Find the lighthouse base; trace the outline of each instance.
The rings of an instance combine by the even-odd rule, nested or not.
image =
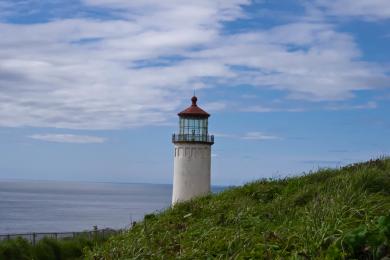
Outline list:
[[[208,194],[210,190],[211,155],[211,144],[189,143],[175,143],[174,168],[172,203],[173,205],[178,202],[186,201],[196,197]]]

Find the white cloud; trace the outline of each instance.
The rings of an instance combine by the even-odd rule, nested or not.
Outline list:
[[[103,143],[107,140],[105,138],[93,136],[78,135],[64,134],[36,134],[38,135],[33,135],[29,136],[29,138],[46,141],[48,142],[67,143],[85,144],[94,143]]]
[[[367,101],[369,102],[358,104],[345,104],[345,102],[332,103],[327,105],[322,105],[319,109],[332,110],[357,110],[376,109],[378,106],[377,102],[371,101]],[[304,112],[308,110],[307,108],[288,108],[272,107],[268,107],[259,105],[255,105],[253,106],[243,107],[240,111],[247,112],[263,113],[278,112]]]
[[[216,0],[212,1],[206,0],[199,0],[195,2],[184,2],[180,0],[161,1],[155,0],[134,1],[120,0],[83,0],[84,3],[88,5],[104,7],[109,9],[122,11],[122,15],[133,19],[138,13],[148,14],[142,18],[142,22],[156,26],[156,20],[150,20],[147,16],[155,18],[160,21],[162,17],[168,26],[180,26],[193,24],[212,25],[216,26],[215,21],[227,21],[236,19],[238,17],[244,17],[244,14],[241,9],[241,5],[248,5],[251,0]]]
[[[346,105],[334,104],[326,106],[325,109],[332,110],[358,110],[371,109],[375,109],[378,107],[377,103],[373,101],[369,101],[369,102],[361,104],[353,105]]]
[[[221,133],[217,132],[212,134],[216,137],[227,138],[238,138],[238,136],[233,134]]]
[[[325,9],[328,14],[339,16],[354,16],[377,20],[378,19],[390,19],[390,1],[386,0],[316,0],[317,5]]]
[[[348,34],[336,32],[331,25],[311,23],[295,23],[276,27],[270,30],[253,33],[240,34],[227,37],[213,48],[208,49],[196,54],[208,59],[219,60],[225,64],[232,66],[242,66],[250,68],[250,72],[240,72],[239,76],[229,80],[231,82],[235,80],[256,86],[269,87],[289,92],[291,98],[315,100],[341,100],[353,97],[353,91],[388,86],[386,74],[383,67],[373,64],[357,61],[360,56],[360,52],[353,40]]]
[[[195,60],[184,60],[177,62],[171,56],[184,55],[187,49],[213,41],[218,34],[219,20],[233,19],[234,14],[239,15],[239,1],[228,5],[224,4],[216,5],[200,4],[196,11],[182,4],[168,8],[163,5],[144,2],[142,9],[131,17],[131,21],[126,19],[102,21],[86,18],[58,20],[41,24],[25,25],[0,24],[1,37],[0,44],[0,126],[31,126],[82,129],[102,129],[125,128],[149,124],[161,124],[177,110],[187,90],[200,85],[202,77],[227,77],[231,74],[225,66],[219,62]],[[131,7],[126,1],[89,1],[87,3],[120,7],[121,3]],[[150,66],[159,62],[165,62],[165,66]]]
[[[221,101],[215,101],[217,102],[212,102],[206,103],[200,106],[203,108],[207,111],[212,112],[219,111],[223,110],[227,108],[227,104],[225,102]]]
[[[272,88],[285,91],[290,98],[316,100],[341,100],[353,97],[354,91],[388,86],[389,78],[386,70],[378,65],[359,61],[361,54],[353,39],[348,34],[338,32],[330,25],[322,23],[293,23],[275,27],[268,30],[256,30],[232,34],[223,33],[223,22],[245,17],[241,7],[249,2],[245,0],[213,1],[197,1],[191,4],[177,1],[84,0],[84,4],[104,8],[115,17],[110,20],[99,20],[92,18],[59,19],[39,24],[14,24],[0,23],[0,122],[0,126],[17,127],[21,126],[50,127],[76,129],[115,129],[148,125],[163,124],[189,102],[185,94],[197,89],[247,84],[260,88]],[[208,103],[209,109],[220,110],[226,107],[221,101]],[[234,67],[249,68],[244,70]]]
[[[258,105],[254,105],[256,106],[250,106],[242,108],[241,111],[246,112],[254,112],[261,113],[278,112],[303,112],[306,110],[303,108],[285,108],[273,107],[269,107]]]
[[[249,140],[280,140],[281,138],[277,136],[271,135],[266,134],[261,132],[247,132],[242,138],[242,139]]]
[[[214,136],[224,138],[230,138],[248,140],[281,140],[282,138],[277,136],[268,134],[261,132],[248,132],[240,135],[236,134],[219,133],[215,133]]]

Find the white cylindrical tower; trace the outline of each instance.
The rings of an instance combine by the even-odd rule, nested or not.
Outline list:
[[[209,114],[197,106],[197,98],[194,96],[190,107],[179,113],[179,133],[172,136],[172,141],[174,144],[174,172],[173,185],[172,204],[184,201],[189,200],[195,197],[208,194],[210,190],[211,162],[211,147],[214,142],[214,136],[208,134],[208,122]]]

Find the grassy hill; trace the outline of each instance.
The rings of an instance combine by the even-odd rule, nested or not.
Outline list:
[[[143,222],[137,224],[133,229],[114,237],[102,246],[86,253],[88,259],[171,259],[175,258],[190,259],[206,259],[210,258],[231,259],[248,259],[252,258],[269,259],[342,259],[346,258],[369,259],[380,259],[385,256],[390,257],[390,159],[381,159],[353,165],[338,169],[328,169],[298,177],[276,180],[260,180],[238,188],[233,188],[216,195],[211,195],[180,204],[159,214],[147,215]]]

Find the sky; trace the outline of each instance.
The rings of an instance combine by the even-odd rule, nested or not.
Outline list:
[[[211,114],[208,131],[216,136],[212,149],[212,185],[238,185],[261,178],[279,178],[330,167],[337,167],[390,154],[390,0],[228,0],[167,1],[153,0],[135,1],[119,0],[0,0],[0,179],[58,180],[115,182],[173,183],[173,146],[170,136],[179,129],[177,113],[189,106],[194,89],[198,98],[198,105]]]

